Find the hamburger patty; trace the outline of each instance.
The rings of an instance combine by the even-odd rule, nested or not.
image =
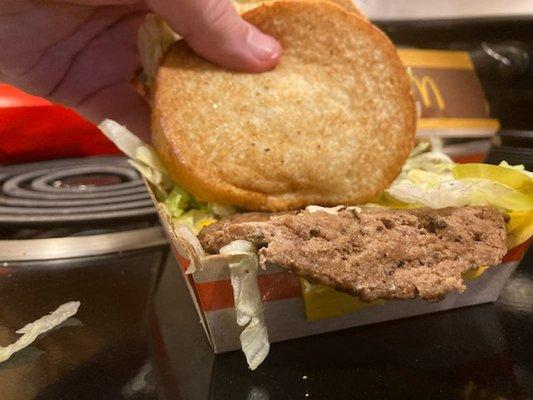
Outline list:
[[[382,209],[367,209],[359,212],[354,209],[344,209],[335,213],[302,211],[282,214],[246,213],[224,219],[202,230],[198,238],[205,250],[216,254],[220,248],[234,240],[248,240],[260,247],[259,256],[261,265],[274,264],[289,269],[295,274],[358,296],[365,301],[377,299],[406,299],[419,297],[432,301],[439,300],[452,290],[465,291],[462,273],[483,266],[491,266],[500,263],[506,252],[505,242],[506,234],[504,216],[492,207],[463,207],[461,208],[400,210]]]

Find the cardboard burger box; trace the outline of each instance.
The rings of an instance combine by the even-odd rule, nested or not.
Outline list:
[[[467,289],[464,293],[449,293],[443,301],[432,303],[419,299],[411,300],[377,301],[370,303],[364,303],[349,295],[321,286],[311,284],[282,269],[269,267],[258,272],[258,284],[263,304],[269,339],[271,343],[353,327],[409,317],[496,301],[509,276],[516,268],[526,252],[529,241],[509,251],[500,265],[486,269],[482,267],[466,275]],[[149,184],[146,184],[156,205],[163,228],[170,242],[172,251],[181,268],[181,275],[185,282],[198,314],[201,325],[215,354],[241,349],[239,336],[243,328],[237,325],[233,294],[228,265],[212,263],[204,268],[192,274],[185,273],[192,259],[200,257],[188,243],[176,230],[171,217],[158,204]]]

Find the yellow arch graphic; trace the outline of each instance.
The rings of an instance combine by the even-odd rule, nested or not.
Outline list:
[[[430,96],[430,92],[432,93],[436,101],[437,105],[440,110],[444,110],[446,106],[440,90],[438,86],[432,78],[428,76],[424,76],[420,79],[418,79],[412,75],[412,79],[422,99],[424,107],[429,108],[432,104]]]

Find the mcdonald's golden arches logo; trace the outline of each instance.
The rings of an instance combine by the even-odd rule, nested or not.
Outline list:
[[[441,92],[438,86],[432,77],[426,75],[419,79],[418,77],[412,76],[412,80],[417,90],[420,95],[424,107],[429,108],[433,105],[432,97],[429,95],[432,94],[433,98],[437,105],[440,110],[444,110],[446,106]]]

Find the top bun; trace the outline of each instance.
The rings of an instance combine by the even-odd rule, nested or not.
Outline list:
[[[282,210],[302,208],[310,204],[329,206],[344,204],[360,204],[371,200],[381,193],[398,174],[413,145],[416,121],[415,105],[410,89],[410,79],[392,44],[380,30],[365,20],[329,1],[293,1],[276,2],[256,8],[244,14],[243,18],[279,40],[285,50],[275,70],[257,74],[230,71],[214,65],[195,55],[182,41],[171,47],[164,59],[155,79],[152,120],[153,143],[175,180],[200,200],[234,205],[250,210]]]
[[[240,14],[242,14],[250,10],[265,4],[270,4],[279,0],[233,0],[232,2],[235,7]],[[328,0],[341,6],[346,10],[357,14],[361,17],[366,19],[366,16],[357,8],[352,0]],[[286,0],[284,1],[290,1]]]

